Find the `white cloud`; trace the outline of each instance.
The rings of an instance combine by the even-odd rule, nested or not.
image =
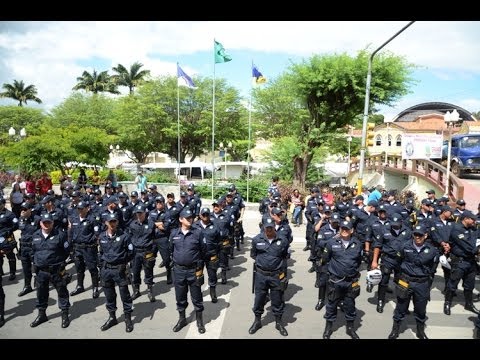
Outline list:
[[[90,71],[99,64],[104,64],[103,68],[97,70],[110,69],[120,63],[127,66],[138,60],[155,76],[176,73],[176,61],[168,60],[203,52],[199,57],[212,50],[214,36],[230,51],[270,54],[296,55],[308,57],[315,53],[347,52],[353,54],[364,48],[375,49],[408,23],[406,22],[253,22],[160,22],[25,22],[5,23],[0,28],[0,56],[4,66],[0,67],[0,83],[11,82],[15,79],[24,80],[26,84],[35,84],[47,108],[54,106],[70,94],[78,76],[85,70]],[[434,71],[440,77],[462,76],[466,78],[480,74],[480,63],[477,58],[480,51],[480,22],[420,22],[415,23],[384,48],[406,58],[410,62]],[[198,69],[181,64],[189,76],[201,71],[206,65],[197,65]]]

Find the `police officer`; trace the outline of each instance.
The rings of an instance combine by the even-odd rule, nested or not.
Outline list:
[[[92,287],[92,296],[94,299],[99,297],[98,255],[97,238],[99,231],[99,224],[96,220],[94,215],[89,211],[89,203],[82,200],[76,204],[76,213],[73,213],[69,219],[69,238],[74,249],[74,260],[77,273],[77,286],[70,294],[72,297],[85,291],[84,286],[85,270],[88,269],[91,275]]]
[[[219,265],[221,269],[221,283],[226,285],[227,281],[227,271],[229,268],[229,257],[231,245],[229,236],[233,230],[234,218],[233,214],[227,211],[223,211],[223,201],[219,200],[212,203],[213,211],[211,214],[211,218],[212,222],[216,225],[220,232],[221,240],[219,255]]]
[[[31,203],[27,202],[21,203],[21,210],[19,224],[19,229],[21,233],[19,241],[20,241],[19,259],[21,260],[24,277],[24,287],[18,296],[23,296],[33,291],[31,286],[32,274],[32,263],[33,259],[32,252],[32,236],[39,227],[40,215],[34,215]]]
[[[69,254],[70,248],[66,233],[54,227],[54,219],[52,215],[48,213],[41,214],[40,225],[41,228],[34,233],[32,237],[33,269],[36,274],[37,290],[37,295],[36,306],[38,310],[38,315],[34,321],[29,325],[34,328],[47,321],[46,310],[48,306],[49,290],[49,283],[51,282],[57,291],[59,308],[62,310],[61,318],[62,317],[61,327],[64,328],[68,327],[70,323],[69,314],[70,303],[67,285],[69,281],[69,277],[65,270],[65,261]]]
[[[403,223],[401,214],[394,213],[389,224],[384,230],[382,234],[378,234],[374,237],[373,248],[374,248],[371,268],[374,269],[380,268],[383,275],[378,287],[377,302],[376,312],[382,313],[385,305],[385,299],[391,274],[394,273],[394,282],[397,282],[400,271],[400,259],[398,254],[404,243],[412,238],[411,230],[404,225]],[[379,267],[380,260],[381,258],[381,263]]]
[[[450,246],[449,241],[451,232],[453,228],[454,222],[451,221],[452,215],[452,209],[447,206],[443,206],[439,208],[440,212],[439,215],[432,220],[432,226],[430,230],[430,234],[433,244],[437,246],[441,254],[449,255],[450,250]],[[442,266],[443,271],[444,275],[444,288],[443,293],[447,292],[447,285],[450,278],[451,269]]]
[[[428,235],[428,231],[424,224],[419,224],[413,230],[413,239],[406,241],[403,245],[399,252],[400,262],[400,274],[396,286],[397,304],[393,316],[393,326],[388,338],[395,339],[399,336],[400,325],[404,318],[409,306],[410,300],[413,299],[414,309],[414,315],[416,322],[416,334],[418,339],[428,339],[425,333],[426,311],[427,304],[430,299],[430,287],[433,276],[439,260],[439,254],[437,248],[431,243],[425,241]]]
[[[272,311],[275,317],[276,328],[282,336],[288,336],[288,333],[281,321],[285,305],[284,296],[284,292],[288,283],[286,273],[286,260],[289,255],[289,243],[288,239],[277,234],[275,223],[273,219],[269,218],[262,219],[263,231],[253,238],[250,256],[255,260],[254,269],[254,287],[255,297],[253,309],[255,319],[249,330],[250,335],[256,333],[262,326],[261,320],[268,293],[270,292]]]
[[[174,280],[177,309],[179,313],[179,319],[177,323],[173,328],[173,332],[177,332],[187,325],[185,310],[188,305],[187,295],[190,288],[192,302],[196,313],[196,319],[198,331],[201,334],[205,333],[205,328],[203,322],[203,313],[204,307],[201,287],[204,283],[203,270],[207,249],[206,241],[202,234],[201,230],[192,228],[194,216],[193,212],[187,207],[180,212],[179,219],[181,227],[173,230],[170,235],[170,251],[172,255],[173,262]]]
[[[464,210],[460,216],[460,221],[455,224],[450,234],[449,242],[450,246],[451,272],[450,278],[447,284],[447,288],[445,294],[444,313],[449,316],[451,312],[451,305],[453,294],[456,290],[460,280],[463,280],[463,285],[465,301],[465,310],[471,311],[479,315],[480,311],[473,305],[473,291],[475,283],[476,269],[475,255],[477,251],[478,232],[475,226],[475,215],[468,210]]]
[[[340,232],[332,238],[326,243],[322,256],[321,263],[324,264],[328,263],[329,282],[327,299],[326,312],[324,316],[326,320],[326,326],[323,335],[323,339],[329,339],[332,333],[333,322],[337,319],[337,308],[340,302],[343,301],[343,307],[347,324],[347,334],[353,339],[360,339],[354,329],[354,321],[356,317],[355,299],[360,293],[359,277],[360,277],[359,269],[362,258],[362,243],[356,237],[352,236],[353,230],[353,226],[351,222],[343,220],[340,224]]]
[[[217,272],[219,265],[219,255],[221,240],[220,231],[210,219],[211,213],[209,208],[205,207],[199,211],[200,219],[194,223],[192,227],[200,229],[203,233],[203,237],[206,241],[207,249],[206,258],[204,259],[208,275],[208,281],[212,303],[218,302],[216,293],[217,277]]]
[[[4,254],[7,258],[9,263],[10,271],[10,275],[8,279],[11,281],[15,279],[16,275],[16,260],[14,250],[16,247],[16,241],[14,236],[14,232],[18,227],[18,219],[13,212],[5,208],[6,200],[2,197],[0,197],[0,250],[1,252],[0,257],[3,259]]]
[[[338,233],[341,219],[341,215],[338,213],[333,213],[328,223],[319,230],[314,247],[314,256],[317,279],[316,280],[316,287],[318,287],[318,301],[315,307],[315,310],[320,311],[325,305],[325,298],[327,289],[328,277],[328,268],[327,264],[321,264],[321,257],[326,243]]]
[[[156,254],[157,250],[153,242],[155,234],[155,223],[146,215],[147,207],[143,204],[139,204],[135,206],[134,212],[136,215],[136,219],[130,225],[128,230],[131,236],[131,240],[134,247],[134,254],[132,271],[133,277],[133,289],[134,291],[132,297],[134,300],[140,296],[141,271],[143,267],[145,275],[144,281],[148,289],[148,297],[150,302],[154,302],[155,298],[153,292],[153,270],[155,263]]]
[[[155,209],[149,212],[149,216],[154,223],[156,228],[155,230],[154,243],[160,254],[162,259],[162,263],[160,267],[165,266],[166,270],[167,284],[172,284],[172,279],[171,264],[169,250],[169,237],[171,229],[171,221],[169,215],[165,210],[165,200],[162,195],[158,195],[154,200],[155,204]]]
[[[101,326],[101,330],[105,331],[118,323],[116,316],[116,298],[115,283],[119,288],[120,297],[122,301],[125,318],[126,332],[133,332],[133,324],[131,318],[131,314],[133,310],[133,302],[128,287],[127,274],[126,272],[127,264],[133,257],[133,244],[132,246],[130,235],[122,230],[118,226],[119,223],[117,214],[113,213],[106,217],[105,222],[107,229],[100,234],[99,240],[101,264],[101,278],[106,300],[106,307],[109,313],[109,317],[105,323]]]

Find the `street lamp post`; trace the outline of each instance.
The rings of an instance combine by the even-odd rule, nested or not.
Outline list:
[[[357,182],[357,191],[359,195],[362,191],[362,187],[365,157],[365,153],[367,145],[366,142],[367,126],[369,110],[370,95],[371,75],[373,58],[377,52],[381,50],[385,46],[411,25],[415,22],[411,21],[394,35],[379,47],[370,55],[368,65],[366,84],[366,89],[365,98],[363,119],[362,134],[362,140],[360,154],[360,161],[359,174]]]
[[[449,134],[447,158],[447,172],[446,176],[445,197],[449,197],[450,176],[451,160],[451,147],[452,133],[452,129],[455,123],[460,119],[459,114],[455,108],[451,113],[448,110],[444,115],[444,120],[449,130]]]
[[[351,143],[353,139],[352,136],[348,136],[347,138],[348,146],[348,168],[347,175],[351,174],[350,173],[351,161]]]
[[[23,128],[20,130],[18,136],[16,130],[12,127],[11,126],[8,132],[8,135],[16,141],[19,141],[25,138],[27,135],[25,128]],[[20,164],[19,162],[17,172],[20,173]]]
[[[233,146],[232,144],[233,143],[229,141],[227,145],[225,147],[223,142],[220,142],[219,146],[221,151],[225,152],[224,153],[225,170],[224,171],[224,178],[227,179],[227,163],[228,159],[227,158],[229,149],[231,150]]]

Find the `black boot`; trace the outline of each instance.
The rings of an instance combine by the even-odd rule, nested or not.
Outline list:
[[[101,326],[101,330],[104,331],[105,331],[112,327],[118,324],[118,321],[116,317],[115,311],[109,311],[109,317],[105,323]]]
[[[227,283],[226,270],[227,269],[222,269],[221,272],[221,282],[222,284],[226,284]]]
[[[325,329],[323,335],[323,339],[330,339],[330,337],[333,331],[332,329],[333,325],[333,322],[331,321],[326,321],[326,324]]]
[[[326,287],[324,286],[320,286],[319,289],[318,302],[315,307],[315,310],[320,311],[325,305],[325,299]]]
[[[33,291],[32,287],[29,285],[25,285],[21,292],[18,293],[19,298],[20,297],[25,295]]]
[[[4,313],[4,297],[0,299],[0,328],[5,324]]]
[[[61,316],[62,318],[61,327],[63,328],[67,328],[70,324],[69,314],[69,310],[67,309],[63,309],[62,312]]]
[[[85,274],[83,273],[78,273],[77,276],[77,284],[76,289],[71,292],[70,295],[73,296],[84,292],[85,291],[84,286],[84,280]]]
[[[211,286],[210,289],[210,294],[212,303],[217,303],[218,299],[217,298],[216,292],[216,288],[215,286]]]
[[[99,297],[99,288],[98,290],[99,282],[99,275],[97,274],[93,274],[91,275],[92,281],[92,298],[95,299]]]
[[[367,292],[370,293],[373,291],[373,284],[369,282],[367,282],[366,289]]]
[[[473,291],[471,290],[464,290],[465,304],[465,310],[471,311],[472,312],[478,315],[480,312],[475,306],[473,303]]]
[[[16,279],[16,274],[14,273],[10,273],[9,277],[8,278],[9,281],[12,281]]]
[[[307,241],[307,245],[303,248],[303,251],[307,251],[311,249],[310,245]]]
[[[177,332],[187,325],[187,323],[185,315],[185,310],[181,311],[179,311],[179,319],[176,325],[174,326],[173,331],[173,332]]]
[[[124,313],[126,329],[127,334],[128,333],[132,332],[134,328],[133,323],[131,319],[131,313]]]
[[[351,336],[352,339],[360,339],[358,335],[355,331],[354,326],[354,322],[352,321],[347,321],[347,329],[346,331],[347,335]]]
[[[147,286],[148,288],[148,297],[150,301],[151,302],[155,302],[155,297],[153,293],[153,285],[149,285]]]
[[[39,309],[38,311],[38,315],[34,321],[29,325],[32,327],[36,327],[41,324],[47,321],[48,321],[48,317],[46,315],[46,310],[44,309]]]
[[[166,282],[168,285],[173,283],[172,278],[172,273],[171,268],[167,268],[167,274],[166,272],[167,280]]]
[[[201,334],[205,333],[205,328],[203,322],[203,312],[201,311],[196,311],[196,319],[198,331]]]
[[[452,296],[453,298],[452,292],[448,289],[446,289],[445,294],[445,298],[444,307],[443,311],[445,315],[451,315],[451,308]]]
[[[276,323],[275,328],[279,331],[282,336],[288,336],[288,332],[287,331],[283,325],[281,321],[281,316],[277,315],[275,318]]]
[[[10,273],[8,280],[11,281],[15,280],[16,276],[16,258],[13,252],[9,254],[14,257],[7,260],[9,261]]]
[[[376,311],[379,313],[383,313],[383,311],[385,304],[385,298],[387,287],[385,286],[379,285],[378,290],[378,297]]]
[[[164,261],[162,261],[159,265],[158,267],[161,268],[165,266]]]
[[[418,321],[416,322],[417,326],[417,334],[416,332],[417,338],[422,339],[428,339],[424,331],[425,327],[425,324]]]
[[[249,334],[255,334],[261,327],[262,329],[261,316],[262,315],[255,315],[255,319],[254,322],[248,330]]]
[[[132,286],[133,288],[132,300],[134,300],[141,296],[139,289],[140,285],[139,284],[135,284]]]
[[[401,321],[394,321],[393,324],[391,332],[388,337],[388,339],[397,339],[399,335]]]

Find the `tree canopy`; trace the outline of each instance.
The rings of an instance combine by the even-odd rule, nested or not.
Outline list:
[[[20,81],[14,80],[13,84],[4,83],[1,87],[6,91],[0,93],[0,97],[5,98],[10,98],[18,101],[18,106],[22,107],[24,102],[26,105],[28,100],[34,101],[38,103],[42,103],[41,99],[37,97],[37,90],[35,85],[31,85],[25,86],[23,80]]]

